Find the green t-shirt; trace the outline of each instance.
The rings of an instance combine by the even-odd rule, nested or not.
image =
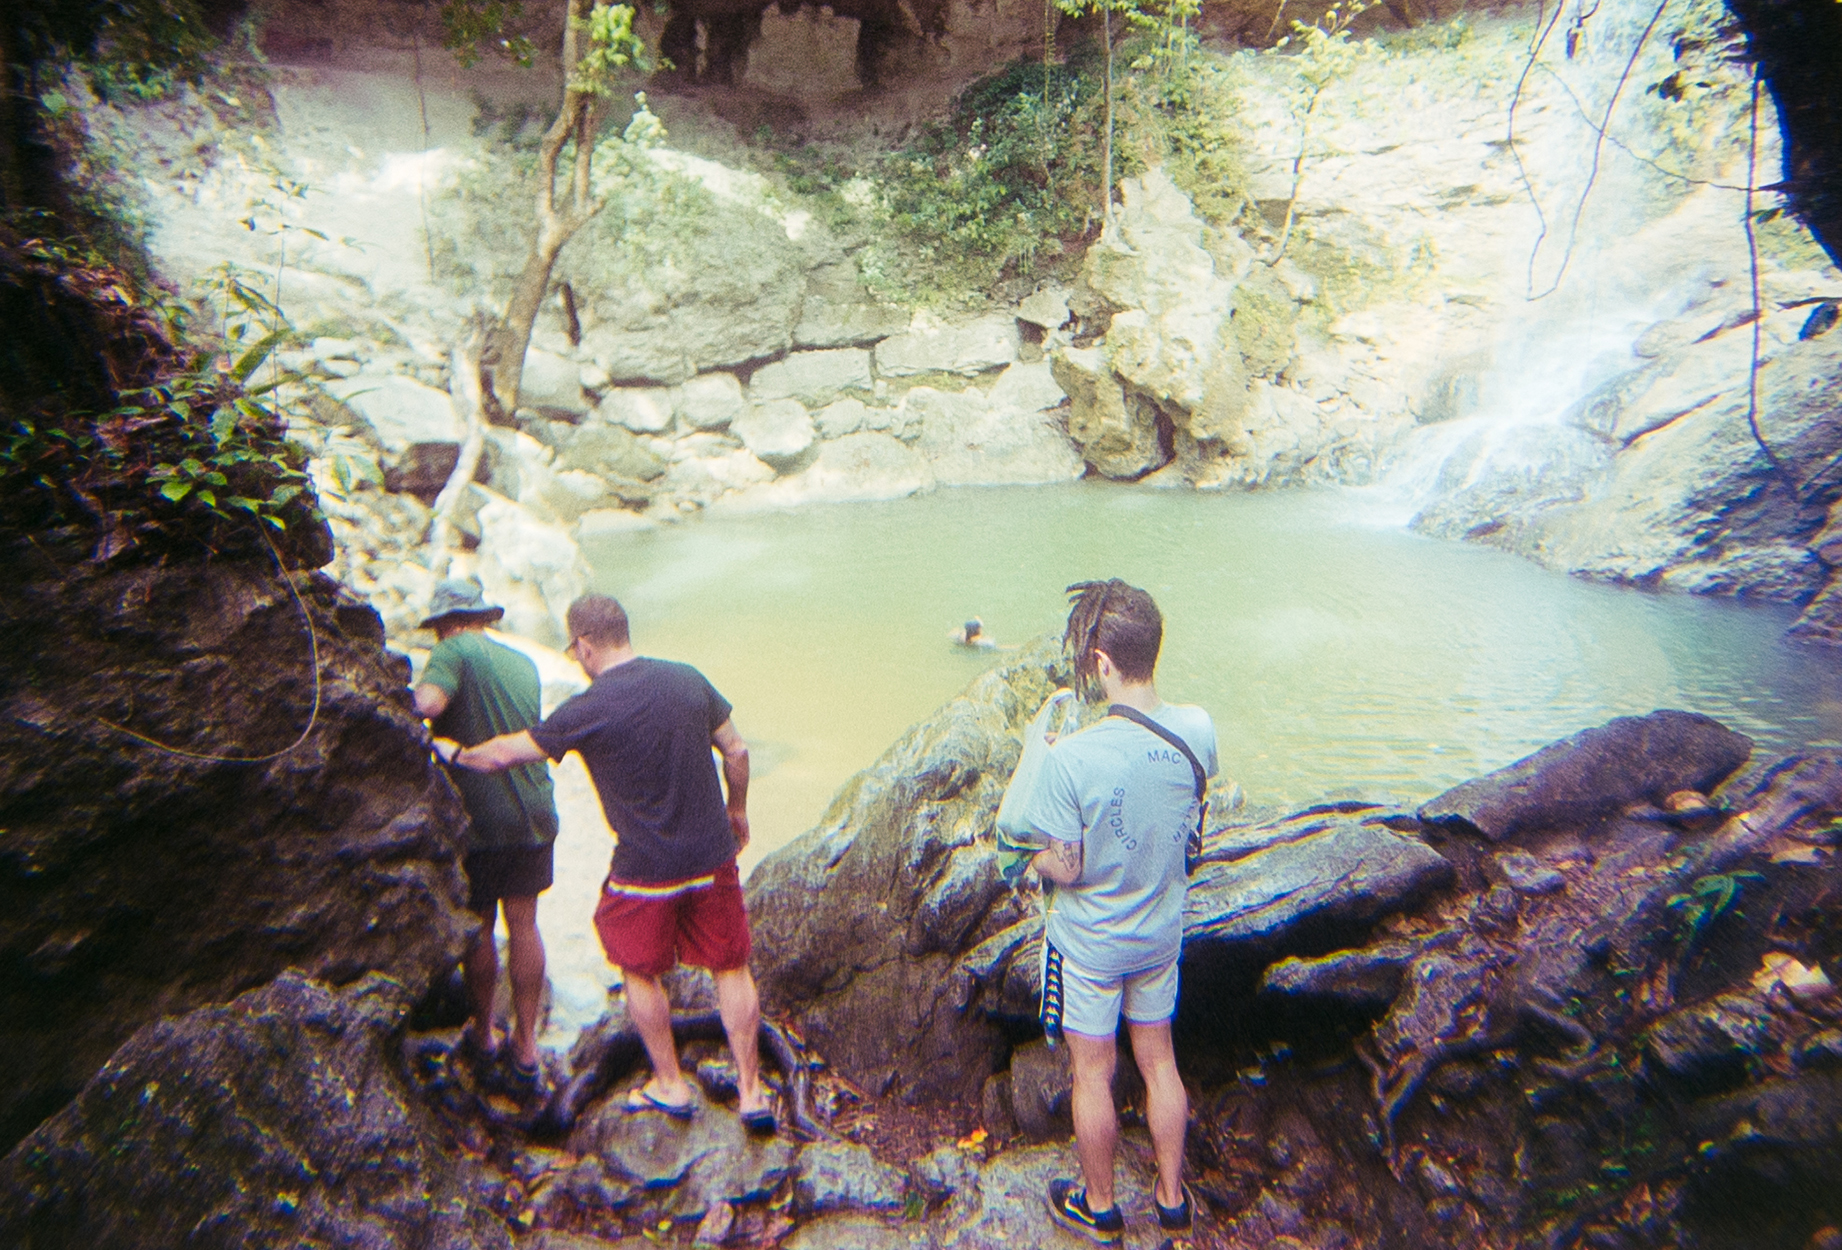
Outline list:
[[[435,733],[470,748],[498,735],[528,730],[541,720],[541,686],[536,666],[528,657],[485,636],[480,630],[467,629],[439,642],[431,654],[420,682],[439,688],[449,696],[448,708],[431,723]],[[557,835],[558,825],[548,767],[541,761],[489,775],[454,767],[449,774],[464,802],[472,822],[471,850],[549,845]]]

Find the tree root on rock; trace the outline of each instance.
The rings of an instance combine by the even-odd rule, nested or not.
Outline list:
[[[531,1136],[542,1139],[558,1139],[570,1133],[586,1107],[644,1059],[644,1048],[637,1032],[630,1028],[608,1033],[597,1039],[577,1072],[558,1089],[531,1127]],[[786,1080],[784,1119],[795,1133],[809,1140],[836,1140],[839,1135],[814,1114],[811,1093],[811,1071],[814,1065],[803,1044],[788,1028],[763,1018],[759,1034],[765,1050]],[[726,1041],[719,1012],[709,1010],[673,1014],[673,1036],[680,1040]]]

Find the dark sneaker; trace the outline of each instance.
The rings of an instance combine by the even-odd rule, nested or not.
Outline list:
[[[1089,1239],[1099,1245],[1116,1246],[1122,1244],[1124,1227],[1123,1217],[1117,1207],[1097,1214],[1088,1207],[1085,1190],[1071,1180],[1059,1179],[1051,1182],[1047,1197],[1049,1212],[1056,1223]]]
[[[1192,1228],[1194,1216],[1194,1196],[1187,1182],[1180,1182],[1181,1200],[1179,1204],[1173,1207],[1166,1207],[1158,1203],[1154,1189],[1153,1204],[1159,1226],[1165,1231],[1178,1232],[1187,1231]]]

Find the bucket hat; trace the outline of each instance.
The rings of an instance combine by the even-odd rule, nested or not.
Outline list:
[[[480,617],[490,621],[503,618],[504,608],[485,604],[483,588],[477,579],[447,578],[437,583],[430,602],[429,614],[421,623],[421,628],[432,628],[438,621],[451,616]]]

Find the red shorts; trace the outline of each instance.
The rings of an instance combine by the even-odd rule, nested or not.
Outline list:
[[[745,967],[751,953],[751,940],[737,865],[733,860],[708,876],[672,883],[636,884],[607,879],[593,921],[609,961],[624,971],[645,977],[660,977],[680,962],[722,972]]]

